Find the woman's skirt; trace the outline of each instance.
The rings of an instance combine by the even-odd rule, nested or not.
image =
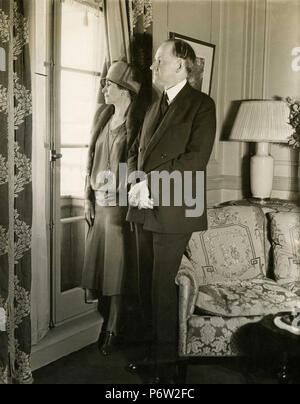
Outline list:
[[[93,226],[88,231],[86,242],[86,248],[84,265],[82,279],[82,287],[88,289],[92,289],[100,291],[103,296],[112,296],[122,294],[124,275],[126,264],[126,238],[129,232],[129,225],[126,221],[127,208],[118,206],[114,207],[103,207],[96,204],[95,211],[95,218]]]

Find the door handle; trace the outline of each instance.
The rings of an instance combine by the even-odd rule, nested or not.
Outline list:
[[[56,152],[56,150],[51,150],[50,153],[50,161],[53,162],[54,162],[62,158],[64,156],[61,154]]]

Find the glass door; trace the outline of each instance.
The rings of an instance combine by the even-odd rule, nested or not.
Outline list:
[[[100,74],[104,62],[103,17],[101,10],[88,5],[88,1],[83,3],[75,0],[55,0],[54,5],[53,81],[52,108],[53,135],[51,147],[51,172],[53,225],[52,234],[52,316],[54,325],[96,309],[84,303],[84,293],[80,287],[81,273],[84,259],[85,239],[87,229],[84,217],[84,194],[85,168],[90,135],[100,83]]]

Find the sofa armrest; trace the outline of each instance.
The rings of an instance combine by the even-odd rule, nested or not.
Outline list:
[[[183,257],[180,268],[177,274],[176,279],[176,283],[179,287],[179,291],[180,313],[181,318],[186,321],[194,312],[195,305],[197,297],[198,289],[198,284],[194,268],[192,264],[185,255]]]
[[[179,270],[176,278],[176,282],[179,287],[179,356],[183,357],[187,355],[187,344],[188,322],[189,318],[193,315],[197,296],[198,289],[193,266],[188,259],[184,256]]]

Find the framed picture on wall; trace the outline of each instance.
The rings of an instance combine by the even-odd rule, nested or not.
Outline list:
[[[196,65],[194,70],[189,79],[190,84],[195,88],[209,95],[211,91],[212,79],[214,62],[215,50],[215,45],[208,43],[176,33],[170,31],[170,39],[181,39],[185,41],[190,44],[193,48],[196,54]]]

